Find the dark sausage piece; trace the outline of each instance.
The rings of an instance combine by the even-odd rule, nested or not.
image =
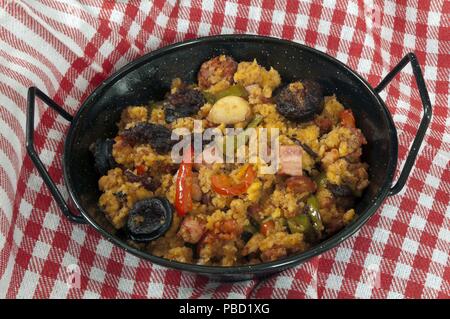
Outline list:
[[[202,93],[198,90],[190,88],[180,88],[174,93],[169,95],[165,103],[164,102],[165,110],[165,118],[167,123],[170,123],[174,121],[179,118],[185,117],[189,117],[195,115],[199,110],[206,102],[206,101]]]
[[[327,183],[327,187],[330,192],[336,197],[342,197],[351,196],[353,193],[350,187],[346,185],[338,185],[330,183]]]
[[[241,235],[241,239],[246,243],[249,241],[254,234],[250,232],[246,231],[243,231]]]
[[[113,168],[117,165],[112,155],[112,147],[114,143],[115,143],[113,139],[107,139],[103,140],[99,138],[95,143],[91,145],[90,149],[94,156],[94,160],[95,166],[98,171],[101,175],[106,175],[109,169]]]
[[[326,187],[333,195],[335,199],[337,206],[341,207],[346,210],[350,209],[350,208],[354,207],[355,199],[353,195],[353,193],[350,187],[346,185],[338,185],[330,183],[327,183]]]
[[[131,210],[130,210],[127,222],[127,232],[132,240],[140,242],[147,242],[163,235],[169,228],[171,224],[173,215],[173,208],[166,198],[158,197],[146,199],[136,202]]]
[[[159,182],[153,178],[152,177],[149,173],[150,172],[145,172],[144,174],[140,175],[135,175],[131,170],[127,169],[123,172],[128,181],[132,183],[141,183],[143,187],[150,191],[154,191],[160,186],[160,182]]]
[[[296,82],[289,84],[279,91],[275,98],[275,102],[279,113],[288,119],[295,122],[303,122],[311,120],[314,116],[322,111],[324,106],[323,99],[323,91],[321,86],[317,82],[310,80],[305,80],[300,83],[303,84],[298,86]]]
[[[127,143],[133,146],[139,143],[142,144],[149,144],[159,153],[166,153],[170,151],[172,146],[175,141],[171,141],[171,130],[161,125],[150,123],[140,123],[135,126],[124,131],[123,131],[121,135]]]
[[[207,89],[221,81],[224,80],[230,83],[233,83],[233,78],[238,66],[237,62],[232,58],[228,56],[221,55],[204,62],[200,68],[198,75],[198,83],[201,89]]]

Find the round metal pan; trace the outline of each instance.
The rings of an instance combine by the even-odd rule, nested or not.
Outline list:
[[[411,53],[405,56],[377,87],[373,88],[358,74],[342,63],[328,55],[304,45],[280,39],[250,35],[223,35],[196,39],[171,45],[147,54],[130,63],[112,75],[92,92],[73,117],[37,88],[29,88],[27,123],[27,147],[28,153],[62,211],[70,220],[79,223],[87,223],[116,245],[137,256],[166,267],[203,274],[224,280],[240,280],[273,273],[301,263],[338,245],[361,228],[376,211],[387,196],[394,195],[402,189],[410,172],[431,117],[431,106],[420,68],[415,56]],[[258,63],[266,67],[273,67],[278,70],[284,82],[307,78],[315,79],[323,85],[327,94],[335,94],[344,105],[352,109],[359,127],[363,132],[368,142],[363,149],[363,160],[369,164],[370,184],[355,207],[359,217],[336,234],[307,251],[277,261],[246,266],[223,267],[186,264],[157,257],[129,245],[123,235],[112,227],[99,209],[97,204],[100,193],[98,189],[98,178],[89,147],[96,139],[115,136],[117,131],[116,124],[123,109],[130,105],[146,104],[151,100],[161,99],[168,90],[172,79],[178,77],[187,82],[195,82],[198,69],[203,62],[220,54],[227,54],[240,61],[257,59]],[[396,170],[398,145],[396,129],[387,107],[378,94],[407,63],[411,63],[424,109],[423,119],[396,184],[392,180]],[[68,205],[56,187],[38,156],[33,143],[34,123],[34,107],[36,96],[71,122],[66,137],[62,162],[65,183],[70,197]]]

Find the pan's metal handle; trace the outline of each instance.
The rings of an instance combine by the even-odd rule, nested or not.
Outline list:
[[[72,122],[73,117],[63,109],[49,97],[36,87],[30,87],[28,91],[27,110],[26,137],[26,147],[28,154],[51,193],[63,213],[70,221],[78,223],[86,223],[85,219],[82,216],[73,214],[49,174],[38,155],[34,145],[34,119],[35,101],[36,97],[40,98],[43,102],[56,111],[69,122]]]
[[[432,109],[430,100],[421,69],[416,56],[412,53],[408,53],[386,76],[375,89],[378,94],[386,87],[401,70],[410,62],[422,102],[424,113],[415,137],[406,159],[404,166],[395,185],[391,187],[389,195],[394,195],[400,192],[406,182],[416,158],[432,116]]]

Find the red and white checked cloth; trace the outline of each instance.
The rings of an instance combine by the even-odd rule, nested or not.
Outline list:
[[[0,298],[105,297],[222,298],[226,297],[305,298],[367,297],[380,298],[450,298],[450,204],[450,129],[449,85],[450,57],[450,2],[445,0],[383,1],[362,0],[292,1],[201,1],[191,0],[169,1],[146,1],[0,0]],[[334,249],[302,265],[260,282],[256,280],[236,283],[220,283],[198,276],[164,268],[139,259],[114,246],[90,227],[72,224],[64,218],[25,152],[24,134],[27,87],[36,85],[72,114],[95,87],[112,72],[144,53],[181,40],[220,33],[251,33],[275,36],[307,44],[334,56],[360,73],[374,86],[408,52],[415,52],[422,66],[433,107],[433,117],[423,145],[405,188],[399,195],[389,198],[370,221],[353,237]],[[404,160],[421,118],[421,104],[411,70],[408,66],[392,83],[383,95],[398,128],[400,163]],[[64,192],[61,174],[61,156],[67,122],[39,103],[36,143],[44,162]],[[67,284],[67,266],[77,264],[81,273],[80,288],[69,288]]]

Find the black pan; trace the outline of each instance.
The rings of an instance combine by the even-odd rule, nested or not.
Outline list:
[[[408,53],[377,87],[373,88],[360,76],[341,62],[319,51],[294,42],[273,38],[249,35],[224,35],[197,39],[175,44],[149,53],[130,63],[109,77],[84,101],[75,116],[69,114],[36,87],[29,88],[27,123],[27,151],[32,160],[65,216],[75,223],[87,223],[116,245],[137,256],[167,267],[207,275],[219,279],[240,280],[273,273],[301,263],[338,245],[361,228],[376,211],[387,196],[395,195],[403,188],[414,163],[420,146],[431,118],[431,106],[420,67],[414,54]],[[172,78],[179,77],[188,82],[194,82],[201,63],[220,54],[232,55],[237,61],[257,59],[260,64],[267,67],[272,66],[278,70],[284,82],[290,82],[299,78],[311,78],[321,82],[325,88],[327,94],[334,94],[347,107],[351,108],[368,142],[363,151],[363,160],[369,164],[370,184],[355,207],[359,217],[335,235],[309,250],[277,261],[248,266],[224,267],[185,264],[156,257],[128,245],[123,235],[113,229],[97,206],[99,196],[98,179],[89,147],[96,139],[115,136],[117,131],[116,124],[125,106],[143,104],[163,98],[164,93],[168,91]],[[387,107],[378,94],[410,61],[423,104],[424,114],[415,138],[397,182],[392,181],[397,165],[398,147],[397,132]],[[34,109],[36,96],[71,123],[66,138],[62,163],[65,183],[68,189],[70,205],[63,198],[39,158],[33,143],[34,125]]]

